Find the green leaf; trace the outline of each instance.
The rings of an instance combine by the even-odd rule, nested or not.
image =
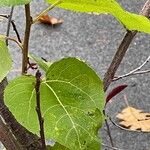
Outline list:
[[[88,146],[84,149],[87,150],[101,150],[101,146],[100,142],[95,141],[91,141],[93,142],[89,143],[89,145],[86,145]],[[54,143],[56,144],[53,146],[49,146],[48,144],[47,149],[48,150],[69,150],[69,149],[62,145],[58,143]]]
[[[50,66],[52,64],[49,62],[47,62],[40,58],[32,54],[29,54],[29,58],[35,61],[39,66],[42,70],[46,72]]]
[[[58,143],[54,143],[56,144],[53,146],[47,146],[47,150],[69,150],[69,149],[62,145]]]
[[[12,65],[12,62],[11,57],[8,51],[8,49],[6,45],[5,39],[1,37],[0,38],[0,83],[2,81],[5,76],[6,78],[6,76],[11,69]]]
[[[101,150],[101,142],[99,141],[90,141],[92,142],[88,144],[86,150]]]
[[[0,0],[0,6],[11,6],[20,5],[27,4],[31,2],[31,0]]]
[[[107,13],[113,15],[118,20],[127,28],[130,30],[137,30],[143,32],[150,33],[150,22],[146,17],[132,13],[126,11],[115,1],[117,0],[62,0],[62,1],[58,6],[58,7],[74,11],[83,12],[93,13],[94,12],[99,14],[102,13]],[[53,3],[57,1],[56,0],[45,0],[49,3]]]
[[[46,75],[46,80],[42,80],[40,91],[41,95],[41,106],[42,114],[44,118],[45,128],[45,133],[46,137],[54,140],[64,146],[72,150],[86,149],[92,141],[99,141],[99,138],[97,136],[98,130],[101,126],[103,122],[102,112],[104,108],[104,97],[103,86],[102,82],[93,70],[83,62],[77,59],[73,58],[66,58],[52,64],[49,68]],[[5,96],[5,102],[16,118],[21,124],[34,133],[38,134],[39,128],[36,111],[35,110],[36,105],[35,102],[35,92],[34,88],[35,84],[35,77],[31,76],[22,76],[10,82],[10,83],[6,88],[4,96]]]

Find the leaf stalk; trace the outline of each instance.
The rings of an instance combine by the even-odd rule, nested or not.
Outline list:
[[[44,133],[44,118],[42,116],[41,110],[40,95],[40,90],[41,78],[41,74],[39,70],[36,72],[36,83],[35,87],[36,95],[36,110],[38,117],[40,129],[41,144],[42,144],[41,148],[42,150],[46,150],[45,136]]]

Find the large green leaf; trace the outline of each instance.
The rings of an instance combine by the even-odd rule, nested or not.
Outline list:
[[[21,5],[26,4],[32,1],[30,0],[0,0],[0,6],[10,6]]]
[[[48,150],[69,150],[69,149],[62,145],[58,143],[57,144],[56,142],[54,146],[49,146],[48,144],[47,149]]]
[[[102,111],[104,107],[104,95],[102,82],[92,69],[83,62],[77,59],[73,58],[66,58],[54,63],[50,66],[46,75],[46,80],[42,81],[40,90],[41,94],[41,104],[42,114],[44,118],[46,138],[50,138],[56,141],[62,145],[72,150],[87,149],[91,142],[97,143],[100,140],[97,136],[98,130],[101,126],[103,121]],[[36,111],[35,110],[35,92],[34,88],[35,84],[35,77],[31,76],[22,76],[10,82],[5,91],[5,101],[7,105],[12,112],[20,123],[28,129],[33,132],[37,134],[39,130]]]
[[[150,22],[146,17],[128,12],[123,9],[122,8],[116,1],[117,0],[62,0],[62,2],[57,6],[59,7],[70,10],[82,12],[94,12],[99,14],[102,13],[108,13],[112,15],[118,19],[124,26],[130,30],[137,30],[143,32],[150,33]],[[45,0],[49,3],[53,3],[57,1],[56,0]]]
[[[99,140],[99,142],[97,141],[92,141],[91,144],[90,142],[88,146],[87,144],[87,148],[86,146],[85,150],[101,150],[101,145]],[[48,145],[47,148],[47,150],[69,150],[69,149],[62,145],[58,143],[55,143],[55,145],[53,147]]]
[[[12,66],[12,62],[11,57],[8,51],[8,49],[6,45],[5,39],[0,37],[0,82],[1,82],[3,78],[7,75],[10,70]]]

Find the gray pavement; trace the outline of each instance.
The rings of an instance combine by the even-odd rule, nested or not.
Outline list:
[[[35,54],[41,57],[41,56],[51,61],[57,60],[63,57],[68,56],[74,56],[80,58],[84,60],[93,67],[102,78],[107,69],[118,46],[125,33],[124,29],[112,16],[108,15],[92,15],[81,13],[76,13],[56,8],[50,12],[52,16],[64,19],[64,23],[58,27],[53,27],[37,24],[32,27],[32,32],[30,46],[30,51]],[[144,74],[130,77],[116,82],[111,85],[110,89],[117,85],[121,83],[126,83],[130,85],[135,84],[134,87],[129,86],[124,92],[113,99],[112,103],[108,104],[107,113],[116,121],[117,121],[115,117],[117,113],[121,111],[126,105],[123,98],[123,95],[126,94],[130,105],[136,107],[145,111],[150,111],[150,74]],[[150,36],[147,34],[139,33],[136,38],[131,45],[128,52],[121,65],[117,73],[118,75],[126,73],[135,68],[139,66],[150,54]],[[112,134],[115,147],[125,150],[150,150],[150,133],[145,133],[129,132],[118,129],[114,125],[110,124]],[[134,12],[139,12],[143,5],[146,0],[125,0],[127,1],[120,0],[119,2],[128,10]],[[21,16],[24,12],[22,5],[18,7],[15,7],[14,18],[12,18],[16,21],[17,27],[20,33],[24,30],[24,17]],[[20,69],[21,59],[21,53],[19,49],[17,49],[15,44],[10,43],[10,47],[12,55],[14,59],[14,67]],[[32,5],[32,14],[36,14],[46,7],[46,4],[41,0],[33,0]],[[101,132],[103,143],[110,145],[109,137],[108,137],[104,126]],[[4,22],[0,22],[0,31],[5,34],[4,24],[3,26]],[[0,8],[0,13],[8,13],[10,9],[6,8]],[[14,70],[9,74],[10,78],[14,77],[14,76],[19,73]],[[146,67],[149,68],[150,66],[150,62]],[[109,150],[109,148],[104,147],[105,150]],[[13,34],[13,31],[10,33]]]

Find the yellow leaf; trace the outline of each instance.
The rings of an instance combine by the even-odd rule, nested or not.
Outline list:
[[[144,132],[150,132],[150,113],[145,113],[141,110],[128,106],[127,108],[126,106],[126,108],[122,110],[123,111],[116,116],[116,117],[121,120],[119,124],[124,127],[132,130],[140,130]]]

